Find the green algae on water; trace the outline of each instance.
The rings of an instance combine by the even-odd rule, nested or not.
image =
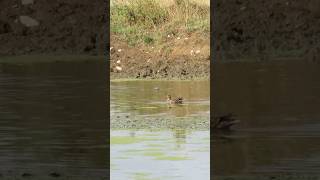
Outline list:
[[[162,152],[147,152],[142,155],[147,156],[158,157],[156,158],[160,157],[163,157],[165,154]]]
[[[140,138],[136,137],[120,136],[114,136],[110,138],[110,142],[111,146],[113,143],[113,145],[120,144],[130,144],[139,143],[145,141],[153,141],[158,139],[150,138]]]
[[[174,161],[189,160],[191,159],[187,157],[172,156],[160,156],[162,157],[157,157],[156,160],[163,160]]]

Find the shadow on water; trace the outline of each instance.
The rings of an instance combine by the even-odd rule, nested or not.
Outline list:
[[[320,65],[300,62],[276,62],[272,63],[238,63],[214,64],[215,76],[214,80],[215,88],[214,94],[215,100],[213,104],[216,113],[223,112],[232,112],[236,114],[241,121],[234,132],[225,136],[232,140],[227,142],[216,140],[213,141],[214,170],[213,174],[218,177],[233,176],[271,175],[285,173],[310,175],[308,176],[320,175],[320,144],[318,143],[320,139],[320,113],[319,109],[320,105]]]
[[[107,170],[107,152],[106,135],[107,131],[106,120],[106,86],[104,64],[103,62],[96,61],[92,62],[39,63],[22,65],[8,64],[0,64],[0,165],[1,163],[0,172],[3,177],[25,177],[29,176],[34,178],[55,177],[74,179],[88,179],[95,177],[96,179],[105,178]]]

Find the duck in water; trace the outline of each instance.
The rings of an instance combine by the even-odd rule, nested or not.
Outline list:
[[[234,119],[234,115],[230,113],[230,114],[225,115],[217,117],[214,118],[213,128],[215,129],[224,130],[230,130],[231,126],[232,126],[240,122],[239,120]]]
[[[172,99],[171,95],[167,95],[167,100],[168,104],[183,104],[183,98],[181,97],[179,97]]]

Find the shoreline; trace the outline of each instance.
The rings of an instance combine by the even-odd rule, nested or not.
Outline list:
[[[143,79],[141,78],[142,79],[132,78],[113,78],[111,75],[110,78],[110,82],[126,82],[130,81],[128,82],[137,81],[186,81],[184,82],[193,81],[210,81],[210,77],[198,78],[181,79],[177,78],[156,78],[152,79],[148,78]]]

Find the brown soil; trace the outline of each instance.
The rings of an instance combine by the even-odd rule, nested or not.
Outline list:
[[[309,60],[314,60],[319,59],[320,55],[320,4],[320,0],[306,0],[304,1],[298,0],[220,0],[212,4],[215,13],[214,17],[216,32],[216,44],[215,49],[217,53],[217,61],[238,60],[249,58],[253,58],[254,61],[259,60],[275,59],[280,58],[306,58]]]
[[[177,35],[168,37],[165,43],[160,46],[142,46],[131,47],[127,45],[127,43],[123,42],[115,35],[111,35],[111,48],[110,52],[111,56],[110,70],[112,79],[123,78],[128,78],[171,79],[186,79],[209,78],[210,68],[210,42],[209,38],[202,34],[186,34],[179,36]]]
[[[106,34],[106,2],[104,1],[80,0],[70,0],[66,1],[56,0],[34,0],[33,3],[27,4],[22,3],[24,0],[1,0],[0,5],[1,9],[0,14],[0,56],[40,54],[63,54],[72,55],[70,54],[102,55],[105,49]],[[27,16],[38,22],[38,25],[32,26],[25,25],[21,20],[21,16]]]

